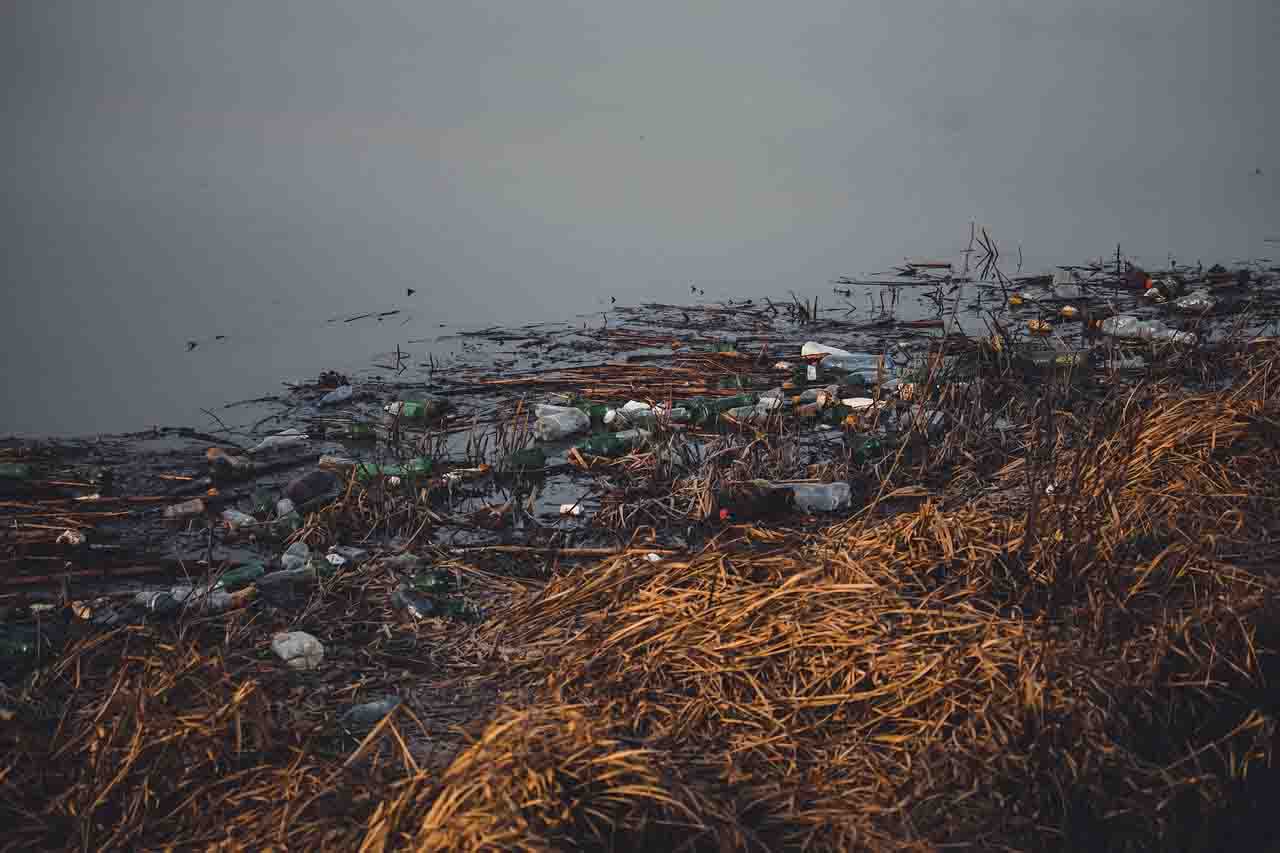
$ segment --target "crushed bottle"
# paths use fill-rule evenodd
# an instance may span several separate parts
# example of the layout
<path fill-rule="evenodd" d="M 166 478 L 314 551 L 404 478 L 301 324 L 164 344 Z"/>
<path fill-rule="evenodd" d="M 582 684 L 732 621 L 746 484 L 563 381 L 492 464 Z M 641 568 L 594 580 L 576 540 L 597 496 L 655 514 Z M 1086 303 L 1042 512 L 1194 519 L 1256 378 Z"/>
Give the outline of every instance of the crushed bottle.
<path fill-rule="evenodd" d="M 301 671 L 313 670 L 319 667 L 323 661 L 325 650 L 323 644 L 311 634 L 301 631 L 292 631 L 275 634 L 271 643 L 272 651 L 292 668 Z"/>
<path fill-rule="evenodd" d="M 576 408 L 564 407 L 554 412 L 538 417 L 534 425 L 534 432 L 541 441 L 558 441 L 576 433 L 586 431 L 590 426 L 590 416 Z M 540 408 L 555 408 L 546 406 Z"/>
<path fill-rule="evenodd" d="M 1123 339 L 1164 341 L 1182 344 L 1196 344 L 1197 338 L 1194 333 L 1175 330 L 1156 320 L 1143 320 L 1131 315 L 1116 315 L 1103 320 L 1100 325 L 1100 331 L 1105 335 Z"/>

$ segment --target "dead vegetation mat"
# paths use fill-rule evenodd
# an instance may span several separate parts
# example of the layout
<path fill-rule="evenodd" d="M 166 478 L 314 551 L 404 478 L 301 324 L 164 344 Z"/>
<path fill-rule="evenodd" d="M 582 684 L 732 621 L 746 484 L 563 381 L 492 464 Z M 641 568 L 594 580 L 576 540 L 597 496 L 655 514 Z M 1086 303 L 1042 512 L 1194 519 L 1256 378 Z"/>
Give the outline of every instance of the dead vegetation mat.
<path fill-rule="evenodd" d="M 27 712 L 6 724 L 0 784 L 4 847 L 503 850 L 1030 849 L 1256 849 L 1271 843 L 1277 701 L 1276 501 L 1280 498 L 1280 351 L 1266 347 L 1242 356 L 1237 381 L 1226 390 L 1196 393 L 1155 383 L 1117 390 L 1086 410 L 1042 407 L 1012 455 L 979 492 L 940 493 L 910 511 L 884 518 L 869 510 L 813 535 L 725 534 L 694 557 L 651 562 L 629 553 L 511 589 L 505 605 L 461 639 L 447 633 L 401 640 L 395 666 L 416 658 L 501 691 L 446 762 L 429 762 L 415 745 L 441 737 L 440 727 L 408 710 L 390 716 L 362 741 L 337 745 L 323 736 L 335 706 L 318 699 L 310 727 L 299 722 L 301 696 L 316 696 L 316 679 L 289 672 L 261 651 L 270 636 L 247 615 L 193 626 L 128 629 L 85 639 L 20 687 Z M 342 663 L 342 679 L 377 677 L 378 655 Z M 362 641 L 380 649 L 376 624 Z M 343 607 L 363 613 L 352 592 Z"/>

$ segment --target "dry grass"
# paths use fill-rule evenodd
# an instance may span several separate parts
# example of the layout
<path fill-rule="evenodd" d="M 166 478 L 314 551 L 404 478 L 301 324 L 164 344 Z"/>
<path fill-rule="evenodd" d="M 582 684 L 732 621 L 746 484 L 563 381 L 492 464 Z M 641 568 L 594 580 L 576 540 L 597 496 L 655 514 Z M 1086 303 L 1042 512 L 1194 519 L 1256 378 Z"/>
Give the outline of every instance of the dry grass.
<path fill-rule="evenodd" d="M 521 588 L 487 577 L 511 601 L 473 632 L 449 624 L 401 640 L 388 664 L 384 610 L 366 603 L 381 581 L 338 583 L 311 619 L 356 651 L 320 678 L 289 674 L 263 653 L 271 615 L 245 612 L 201 627 L 130 629 L 83 642 L 25 686 L 26 701 L 53 709 L 8 730 L 0 793 L 9 847 L 156 848 L 175 845 L 315 849 L 905 849 L 1256 849 L 1265 839 L 1276 727 L 1275 511 L 1280 467 L 1280 353 L 1269 347 L 1244 356 L 1243 378 L 1228 391 L 1192 394 L 1145 384 L 1066 411 L 1049 392 L 1026 404 L 1030 424 L 1012 447 L 994 448 L 976 427 L 938 453 L 885 460 L 885 492 L 920 463 L 953 474 L 955 484 L 910 512 L 885 517 L 875 506 L 812 537 L 747 530 L 681 562 L 625 554 Z M 464 679 L 502 692 L 502 711 L 475 711 L 468 744 L 438 771 L 416 745 L 441 729 L 397 714 L 363 746 L 333 750 L 320 735 L 336 703 L 299 699 L 358 678 L 387 680 L 409 660 L 430 658 L 421 677 Z"/>

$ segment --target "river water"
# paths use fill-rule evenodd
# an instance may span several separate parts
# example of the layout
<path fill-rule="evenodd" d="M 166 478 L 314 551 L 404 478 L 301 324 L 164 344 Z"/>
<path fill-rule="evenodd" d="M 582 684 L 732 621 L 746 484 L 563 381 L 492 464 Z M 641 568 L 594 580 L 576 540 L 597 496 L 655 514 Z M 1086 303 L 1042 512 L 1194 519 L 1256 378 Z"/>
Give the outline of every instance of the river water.
<path fill-rule="evenodd" d="M 312 377 L 324 369 L 369 372 L 399 346 L 411 366 L 458 351 L 457 329 L 601 315 L 612 305 L 776 295 L 830 298 L 832 276 L 881 271 L 908 256 L 958 257 L 975 219 L 1000 241 L 1007 272 L 1035 270 L 1113 253 L 1117 242 L 1141 261 L 1235 261 L 1276 251 L 1280 214 L 1275 111 L 1263 109 L 1277 63 L 1262 35 L 1280 30 L 1275 5 L 1245 1 L 1221 16 L 1210 3 L 1145 0 L 1117 11 L 1079 0 L 1045 5 L 925 3 L 902 9 L 823 0 L 798 11 L 773 4 L 653 4 L 614 10 L 583 3 L 447 10 L 397 2 L 355 7 L 319 0 L 217 4 L 136 2 L 117 8 L 43 0 L 16 4 L 5 59 L 6 174 L 0 221 L 5 231 L 1 433 L 80 435 L 171 425 L 211 427 L 222 403 L 277 392 L 282 381 Z M 361 313 L 398 313 L 344 322 Z"/>

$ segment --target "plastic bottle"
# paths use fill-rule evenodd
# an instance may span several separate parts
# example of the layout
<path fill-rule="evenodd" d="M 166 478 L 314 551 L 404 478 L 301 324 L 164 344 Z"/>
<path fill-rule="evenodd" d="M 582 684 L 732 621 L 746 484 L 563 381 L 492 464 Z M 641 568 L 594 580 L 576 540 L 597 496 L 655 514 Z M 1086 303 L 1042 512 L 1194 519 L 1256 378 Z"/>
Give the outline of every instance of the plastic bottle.
<path fill-rule="evenodd" d="M 195 498 L 190 500 L 174 505 L 165 508 L 163 514 L 166 519 L 183 520 L 199 516 L 205 513 L 206 507 L 204 500 L 200 498 Z"/>
<path fill-rule="evenodd" d="M 32 469 L 30 465 L 25 463 L 19 463 L 8 462 L 4 463 L 0 463 L 0 479 L 21 480 L 29 480 L 32 476 Z"/>
<path fill-rule="evenodd" d="M 310 549 L 305 542 L 295 542 L 288 547 L 281 558 L 281 565 L 283 570 L 288 571 L 295 570 L 306 566 L 310 558 Z"/>
<path fill-rule="evenodd" d="M 557 441 L 579 432 L 589 429 L 591 420 L 587 414 L 577 409 L 570 408 L 544 417 L 539 417 L 535 423 L 534 430 L 539 439 L 543 441 Z"/>
<path fill-rule="evenodd" d="M 610 434 L 594 435 L 577 445 L 579 450 L 590 455 L 609 457 L 623 456 L 648 439 L 651 433 L 641 429 L 634 429 Z"/>
<path fill-rule="evenodd" d="M 352 398 L 354 392 L 352 386 L 348 385 L 343 385 L 322 396 L 318 402 L 319 406 L 328 406 L 340 404 Z"/>
<path fill-rule="evenodd" d="M 437 417 L 443 414 L 449 407 L 448 401 L 440 398 L 432 398 L 422 401 L 398 401 L 391 403 L 384 407 L 385 411 L 390 415 L 399 417 L 408 420 L 423 420 Z"/>
<path fill-rule="evenodd" d="M 225 509 L 221 514 L 221 519 L 233 530 L 241 528 L 247 525 L 257 524 L 257 520 L 253 516 L 233 508 Z"/>
<path fill-rule="evenodd" d="M 1143 320 L 1131 315 L 1117 315 L 1101 321 L 1100 329 L 1103 334 L 1123 339 L 1154 340 L 1185 344 L 1194 344 L 1197 339 L 1194 333 L 1178 331 L 1157 320 Z"/>
<path fill-rule="evenodd" d="M 356 479 L 361 482 L 384 477 L 389 478 L 413 478 L 430 474 L 434 466 L 433 460 L 423 457 L 419 457 L 397 464 L 359 463 L 353 468 Z"/>
<path fill-rule="evenodd" d="M 371 424 L 355 421 L 346 425 L 342 433 L 344 439 L 351 441 L 368 441 L 376 439 L 376 430 Z"/>
<path fill-rule="evenodd" d="M 294 428 L 291 428 L 265 438 L 257 445 L 249 449 L 250 454 L 276 451 L 287 447 L 299 445 L 309 440 L 309 436 Z"/>
<path fill-rule="evenodd" d="M 535 417 L 539 418 L 551 416 L 563 413 L 581 411 L 576 406 L 540 403 L 535 405 L 534 410 Z"/>
<path fill-rule="evenodd" d="M 299 631 L 277 633 L 272 639 L 271 646 L 274 653 L 294 669 L 303 671 L 317 669 L 324 659 L 324 645 L 310 633 Z"/>
<path fill-rule="evenodd" d="M 874 374 L 878 367 L 878 357 L 866 353 L 857 354 L 839 348 L 811 341 L 804 344 L 801 351 L 803 356 L 812 356 L 825 353 L 819 364 L 823 370 L 854 374 Z"/>
<path fill-rule="evenodd" d="M 260 561 L 253 561 L 223 572 L 218 578 L 215 588 L 220 588 L 228 592 L 232 592 L 248 586 L 266 574 L 266 568 L 264 563 Z"/>
<path fill-rule="evenodd" d="M 851 501 L 851 489 L 847 482 L 818 484 L 814 483 L 804 483 L 788 484 L 784 486 L 792 491 L 797 508 L 810 512 L 832 512 L 847 508 Z"/>
<path fill-rule="evenodd" d="M 341 725 L 349 730 L 362 731 L 373 727 L 400 705 L 401 701 L 399 697 L 389 697 L 356 705 L 343 714 L 341 718 Z"/>
<path fill-rule="evenodd" d="M 649 404 L 633 400 L 616 409 L 608 409 L 603 418 L 603 424 L 615 430 L 639 426 L 652 426 L 656 420 L 656 416 L 652 408 Z"/>

